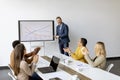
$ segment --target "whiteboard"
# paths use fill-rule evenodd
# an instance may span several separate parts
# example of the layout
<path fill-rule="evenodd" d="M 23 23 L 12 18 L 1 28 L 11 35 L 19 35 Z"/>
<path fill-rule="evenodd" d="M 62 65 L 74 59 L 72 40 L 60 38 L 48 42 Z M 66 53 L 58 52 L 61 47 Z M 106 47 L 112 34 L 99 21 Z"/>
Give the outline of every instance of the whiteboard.
<path fill-rule="evenodd" d="M 18 21 L 18 25 L 19 29 L 18 27 L 19 31 L 19 40 L 24 42 L 39 41 L 45 41 L 54 40 L 54 21 L 52 20 L 20 20 Z"/>

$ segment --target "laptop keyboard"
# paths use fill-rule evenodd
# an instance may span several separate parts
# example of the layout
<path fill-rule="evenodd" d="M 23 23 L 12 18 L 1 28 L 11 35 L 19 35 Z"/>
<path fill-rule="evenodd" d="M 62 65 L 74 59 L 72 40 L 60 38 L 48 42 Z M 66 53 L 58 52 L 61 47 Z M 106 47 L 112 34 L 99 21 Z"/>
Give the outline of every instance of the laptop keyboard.
<path fill-rule="evenodd" d="M 43 73 L 55 72 L 54 71 L 52 67 L 44 67 L 42 68 L 38 68 L 39 71 Z"/>
<path fill-rule="evenodd" d="M 49 68 L 46 68 L 47 71 L 54 71 L 52 67 L 47 67 Z"/>

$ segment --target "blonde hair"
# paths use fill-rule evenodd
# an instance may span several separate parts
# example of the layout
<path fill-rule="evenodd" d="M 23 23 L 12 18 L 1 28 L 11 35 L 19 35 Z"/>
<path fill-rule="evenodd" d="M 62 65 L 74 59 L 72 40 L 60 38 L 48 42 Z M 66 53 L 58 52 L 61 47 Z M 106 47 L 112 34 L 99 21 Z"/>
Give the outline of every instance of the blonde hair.
<path fill-rule="evenodd" d="M 106 58 L 106 52 L 104 43 L 99 41 L 99 42 L 96 43 L 95 49 L 95 53 L 101 55 L 105 56 Z"/>

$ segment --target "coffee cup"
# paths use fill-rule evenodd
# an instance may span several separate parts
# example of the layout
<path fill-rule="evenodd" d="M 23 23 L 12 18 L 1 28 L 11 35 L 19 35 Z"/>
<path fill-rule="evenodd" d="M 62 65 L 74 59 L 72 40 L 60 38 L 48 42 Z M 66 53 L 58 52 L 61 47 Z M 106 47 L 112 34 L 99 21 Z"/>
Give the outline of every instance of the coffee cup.
<path fill-rule="evenodd" d="M 80 80 L 77 75 L 73 75 L 71 80 Z"/>
<path fill-rule="evenodd" d="M 66 58 L 65 63 L 69 65 L 71 61 L 68 59 L 67 60 Z"/>

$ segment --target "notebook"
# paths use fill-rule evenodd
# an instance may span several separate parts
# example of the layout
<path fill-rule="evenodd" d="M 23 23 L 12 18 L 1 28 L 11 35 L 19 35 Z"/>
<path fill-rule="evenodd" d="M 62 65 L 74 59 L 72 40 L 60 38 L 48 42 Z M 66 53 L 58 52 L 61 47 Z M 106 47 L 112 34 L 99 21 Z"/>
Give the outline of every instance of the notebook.
<path fill-rule="evenodd" d="M 54 56 L 53 56 L 51 60 L 50 65 L 47 67 L 42 67 L 38 68 L 39 71 L 43 73 L 47 73 L 54 72 L 56 71 L 60 60 L 58 57 Z"/>

